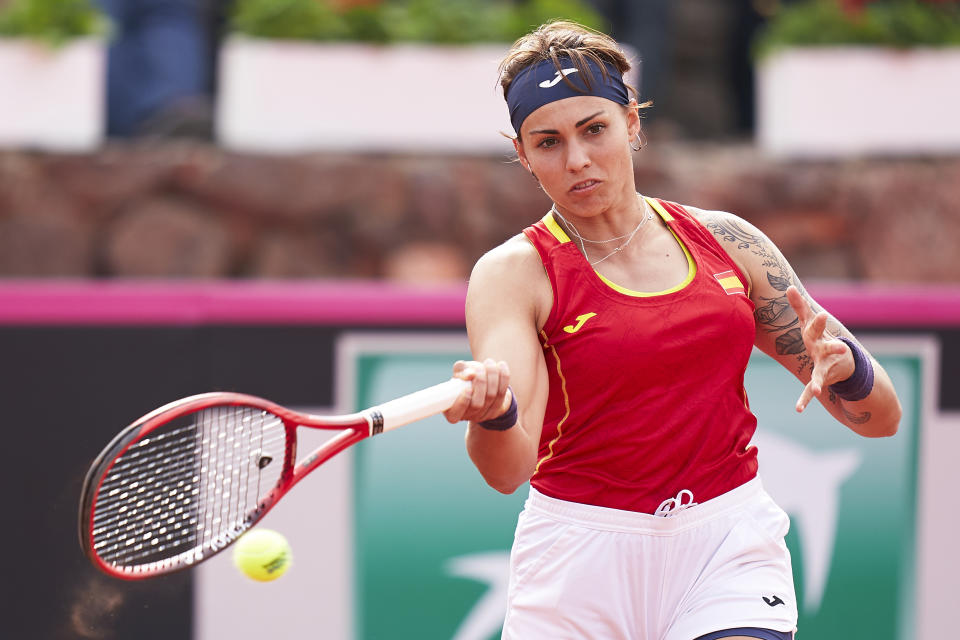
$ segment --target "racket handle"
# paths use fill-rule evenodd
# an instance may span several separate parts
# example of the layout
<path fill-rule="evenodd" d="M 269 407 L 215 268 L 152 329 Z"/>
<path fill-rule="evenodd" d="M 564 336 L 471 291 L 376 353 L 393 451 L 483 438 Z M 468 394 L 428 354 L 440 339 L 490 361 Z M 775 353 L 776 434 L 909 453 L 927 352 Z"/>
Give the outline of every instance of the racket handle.
<path fill-rule="evenodd" d="M 463 391 L 470 388 L 470 382 L 457 378 L 452 378 L 447 381 L 387 402 L 370 410 L 380 412 L 383 418 L 383 431 L 387 431 L 442 412 L 451 407 Z"/>

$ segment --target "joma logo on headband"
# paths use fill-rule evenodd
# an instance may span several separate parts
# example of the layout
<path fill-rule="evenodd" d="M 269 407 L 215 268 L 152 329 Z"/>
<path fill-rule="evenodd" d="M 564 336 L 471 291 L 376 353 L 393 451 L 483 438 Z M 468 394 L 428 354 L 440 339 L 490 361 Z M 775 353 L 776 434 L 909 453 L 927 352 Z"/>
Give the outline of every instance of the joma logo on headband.
<path fill-rule="evenodd" d="M 544 88 L 551 88 L 561 81 L 562 78 L 573 73 L 575 73 L 579 70 L 575 68 L 565 68 L 561 71 L 557 71 L 554 78 L 551 80 L 546 80 L 539 83 L 539 87 Z"/>

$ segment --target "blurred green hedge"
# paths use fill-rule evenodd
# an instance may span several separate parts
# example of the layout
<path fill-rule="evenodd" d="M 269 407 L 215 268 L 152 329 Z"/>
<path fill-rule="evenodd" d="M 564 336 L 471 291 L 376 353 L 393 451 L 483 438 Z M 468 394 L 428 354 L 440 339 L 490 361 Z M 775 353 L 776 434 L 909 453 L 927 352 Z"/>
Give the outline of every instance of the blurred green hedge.
<path fill-rule="evenodd" d="M 856 10 L 844 9 L 837 0 L 807 0 L 802 2 L 780 6 L 754 43 L 754 54 L 759 58 L 786 47 L 847 45 L 882 46 L 901 48 L 924 46 L 960 46 L 960 2 L 919 2 L 915 0 L 890 0 L 868 3 Z"/>
<path fill-rule="evenodd" d="M 533 28 L 552 18 L 565 18 L 601 30 L 608 28 L 601 16 L 582 0 L 408 0 L 388 0 L 341 10 L 327 0 L 236 0 L 231 19 L 231 31 L 256 38 L 325 41 L 355 41 L 376 43 L 417 42 L 448 44 L 461 44 L 483 42 L 511 42 Z"/>
<path fill-rule="evenodd" d="M 92 0 L 14 0 L 0 9 L 0 37 L 12 37 L 33 39 L 57 46 L 75 38 L 103 35 L 108 31 L 109 21 Z"/>

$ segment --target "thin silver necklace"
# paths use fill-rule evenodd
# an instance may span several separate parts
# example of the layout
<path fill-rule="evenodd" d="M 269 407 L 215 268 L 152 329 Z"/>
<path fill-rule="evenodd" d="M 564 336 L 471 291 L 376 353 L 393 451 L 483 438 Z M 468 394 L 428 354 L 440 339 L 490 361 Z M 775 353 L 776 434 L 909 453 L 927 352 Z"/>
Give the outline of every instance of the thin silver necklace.
<path fill-rule="evenodd" d="M 623 250 L 632 240 L 641 228 L 646 222 L 654 217 L 652 212 L 646 211 L 648 206 L 644 197 L 640 196 L 644 206 L 646 213 L 634 229 L 629 233 L 604 240 L 594 240 L 584 238 L 578 231 L 575 226 L 560 214 L 556 207 L 555 203 L 551 206 L 551 211 L 564 222 L 566 226 L 570 229 L 575 237 L 580 240 L 580 246 L 585 258 L 592 267 L 600 263 Z M 585 247 L 585 243 L 598 244 L 603 244 L 623 239 L 626 238 L 624 242 L 609 253 L 595 261 L 591 261 Z"/>

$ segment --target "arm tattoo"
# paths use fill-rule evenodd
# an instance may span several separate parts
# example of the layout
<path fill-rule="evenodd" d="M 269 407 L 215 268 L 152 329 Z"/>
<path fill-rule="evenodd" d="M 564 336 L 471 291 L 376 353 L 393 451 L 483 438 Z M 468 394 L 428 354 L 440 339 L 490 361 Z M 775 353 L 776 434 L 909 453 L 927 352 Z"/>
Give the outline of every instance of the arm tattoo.
<path fill-rule="evenodd" d="M 792 328 L 775 339 L 775 346 L 777 353 L 781 355 L 790 354 L 799 354 L 805 352 L 805 346 L 802 337 L 800 328 Z"/>
<path fill-rule="evenodd" d="M 779 331 L 796 327 L 799 321 L 793 314 L 785 293 L 792 283 L 803 293 L 801 286 L 767 238 L 750 232 L 732 220 L 712 220 L 705 225 L 724 241 L 736 244 L 737 249 L 749 251 L 762 259 L 762 265 L 767 269 L 766 278 L 771 287 L 782 295 L 774 297 L 760 297 L 755 313 L 758 326 L 769 332 Z M 781 340 L 777 339 L 778 353 L 800 353 L 792 350 L 779 351 Z M 799 329 L 795 335 L 799 339 Z M 803 348 L 801 339 L 800 348 L 801 352 Z"/>
<path fill-rule="evenodd" d="M 809 296 L 780 253 L 765 236 L 751 232 L 732 219 L 715 218 L 704 221 L 704 225 L 723 241 L 734 244 L 738 250 L 746 250 L 759 257 L 762 265 L 766 270 L 766 278 L 771 288 L 780 294 L 772 297 L 758 296 L 754 313 L 758 327 L 769 333 L 779 333 L 774 340 L 774 347 L 778 355 L 796 355 L 797 374 L 806 370 L 813 371 L 813 358 L 807 353 L 798 319 L 788 301 L 785 291 L 793 284 L 808 302 L 816 314 L 822 310 Z M 834 392 L 829 390 L 829 401 L 838 409 L 849 424 L 863 424 L 871 419 L 870 411 L 857 414 L 848 410 Z M 840 326 L 835 333 L 840 334 Z"/>
<path fill-rule="evenodd" d="M 735 221 L 716 218 L 705 222 L 705 226 L 723 241 L 735 244 L 737 249 L 749 251 L 760 258 L 765 269 L 767 281 L 771 288 L 780 294 L 772 297 L 758 296 L 754 313 L 758 327 L 769 333 L 782 332 L 775 340 L 774 346 L 779 355 L 797 355 L 798 373 L 806 369 L 812 370 L 812 360 L 806 352 L 798 320 L 789 303 L 785 291 L 793 284 L 808 301 L 815 312 L 820 312 L 819 308 L 810 298 L 779 252 L 765 236 L 749 231 Z"/>
<path fill-rule="evenodd" d="M 868 410 L 860 414 L 855 414 L 847 409 L 832 390 L 829 393 L 829 401 L 838 407 L 847 421 L 852 424 L 863 424 L 869 421 L 873 415 Z"/>
<path fill-rule="evenodd" d="M 805 370 L 813 371 L 813 360 L 806 350 L 799 321 L 788 301 L 786 291 L 792 283 L 808 302 L 816 314 L 822 310 L 809 296 L 780 253 L 765 236 L 751 232 L 731 219 L 714 218 L 704 222 L 705 226 L 723 241 L 734 244 L 738 250 L 746 250 L 761 258 L 769 286 L 780 294 L 773 297 L 758 296 L 754 313 L 758 327 L 769 333 L 780 332 L 774 341 L 774 347 L 778 355 L 795 355 L 798 375 Z M 850 424 L 862 424 L 871 420 L 871 412 L 857 414 L 849 411 L 833 391 L 829 391 L 829 400 Z"/>

